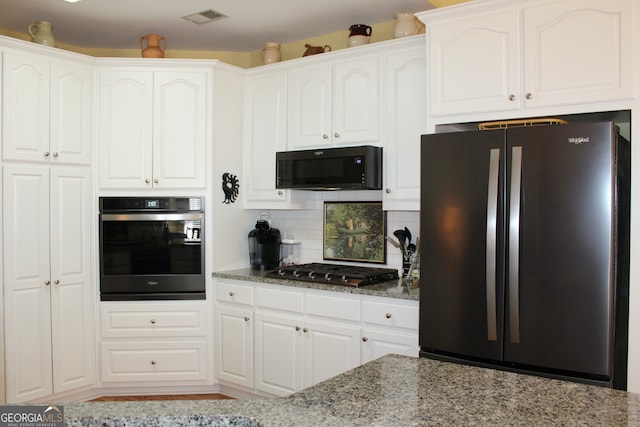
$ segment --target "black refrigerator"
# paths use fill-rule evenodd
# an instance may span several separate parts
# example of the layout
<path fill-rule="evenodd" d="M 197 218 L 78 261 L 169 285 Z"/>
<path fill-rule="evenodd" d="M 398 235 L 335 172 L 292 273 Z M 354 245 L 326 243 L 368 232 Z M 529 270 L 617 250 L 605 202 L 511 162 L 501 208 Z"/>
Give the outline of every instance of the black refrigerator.
<path fill-rule="evenodd" d="M 627 372 L 630 178 L 630 143 L 620 136 L 613 122 L 590 122 L 431 134 L 421 136 L 420 289 L 420 356 L 625 389 Z"/>

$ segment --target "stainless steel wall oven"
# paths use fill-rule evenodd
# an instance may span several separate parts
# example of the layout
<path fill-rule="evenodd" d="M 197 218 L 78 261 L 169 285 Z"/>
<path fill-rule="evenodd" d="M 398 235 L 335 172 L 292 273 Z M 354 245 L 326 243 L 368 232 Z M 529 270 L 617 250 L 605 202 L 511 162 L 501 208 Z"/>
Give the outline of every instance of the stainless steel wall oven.
<path fill-rule="evenodd" d="M 203 197 L 100 197 L 99 202 L 100 293 L 102 301 L 127 300 L 150 300 L 205 299 L 204 249 L 204 222 Z"/>

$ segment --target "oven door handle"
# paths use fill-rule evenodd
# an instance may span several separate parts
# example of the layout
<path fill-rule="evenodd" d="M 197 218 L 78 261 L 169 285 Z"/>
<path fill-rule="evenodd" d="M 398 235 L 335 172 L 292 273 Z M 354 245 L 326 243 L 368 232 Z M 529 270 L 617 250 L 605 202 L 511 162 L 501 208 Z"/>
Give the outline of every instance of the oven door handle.
<path fill-rule="evenodd" d="M 101 221 L 160 221 L 183 220 L 202 220 L 203 214 L 201 213 L 137 213 L 135 214 L 128 213 L 124 214 L 101 214 Z"/>

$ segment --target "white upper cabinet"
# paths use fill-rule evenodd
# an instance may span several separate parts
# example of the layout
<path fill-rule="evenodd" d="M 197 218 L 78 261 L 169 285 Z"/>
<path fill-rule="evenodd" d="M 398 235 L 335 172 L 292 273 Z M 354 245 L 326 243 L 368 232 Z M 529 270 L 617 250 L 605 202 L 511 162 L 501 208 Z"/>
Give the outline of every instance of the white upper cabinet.
<path fill-rule="evenodd" d="M 287 71 L 273 73 L 256 75 L 248 77 L 245 87 L 244 155 L 244 173 L 243 208 L 268 209 L 279 209 L 295 207 L 291 190 L 276 189 L 275 167 L 276 163 L 276 152 L 287 150 L 287 116 L 288 112 L 287 103 Z"/>
<path fill-rule="evenodd" d="M 379 145 L 380 135 L 380 58 L 378 54 L 353 55 L 347 59 L 337 59 L 333 57 L 331 62 L 323 61 L 314 65 L 296 68 L 291 71 L 290 124 L 289 149 L 304 149 L 366 144 Z"/>
<path fill-rule="evenodd" d="M 3 112 L 4 119 L 3 150 L 3 160 L 17 160 L 57 164 L 90 164 L 90 142 L 91 134 L 93 75 L 91 67 L 79 63 L 47 58 L 41 55 L 22 53 L 9 50 L 5 52 L 3 64 Z"/>
<path fill-rule="evenodd" d="M 517 2 L 513 1 L 495 0 L 460 5 L 446 10 L 422 13 L 418 16 L 427 24 L 430 71 L 430 115 L 435 116 L 526 109 L 625 99 L 632 97 L 633 57 L 632 38 L 633 0 L 578 0 Z"/>
<path fill-rule="evenodd" d="M 420 139 L 422 134 L 426 133 L 426 79 L 425 40 L 421 37 L 411 41 L 405 46 L 384 53 L 385 67 L 385 104 L 386 135 L 384 142 L 384 176 L 383 209 L 388 210 L 420 210 Z"/>
<path fill-rule="evenodd" d="M 104 69 L 100 71 L 99 92 L 99 183 L 101 188 L 205 188 L 206 144 L 209 118 L 207 113 L 209 82 L 209 72 L 205 70 L 182 70 L 155 72 L 137 69 Z"/>

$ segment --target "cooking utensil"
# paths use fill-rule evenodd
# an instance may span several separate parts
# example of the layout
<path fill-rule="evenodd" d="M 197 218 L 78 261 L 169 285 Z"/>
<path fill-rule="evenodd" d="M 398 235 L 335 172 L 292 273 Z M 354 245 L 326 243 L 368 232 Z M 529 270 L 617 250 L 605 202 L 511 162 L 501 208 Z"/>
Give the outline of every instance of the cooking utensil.
<path fill-rule="evenodd" d="M 396 238 L 398 238 L 400 248 L 403 255 L 405 257 L 407 256 L 406 245 L 405 240 L 406 242 L 406 234 L 404 230 L 398 229 L 400 230 L 395 230 L 393 233 Z"/>
<path fill-rule="evenodd" d="M 412 239 L 412 236 L 410 231 L 406 226 L 404 229 L 406 237 L 407 237 L 407 244 L 410 244 Z"/>
<path fill-rule="evenodd" d="M 398 248 L 400 248 L 400 245 L 395 240 L 388 236 L 385 236 L 385 239 L 395 247 Z"/>

